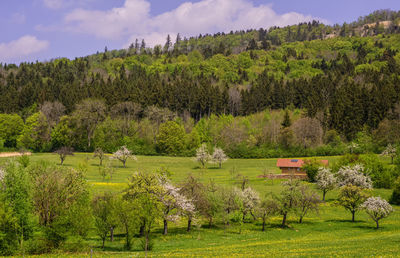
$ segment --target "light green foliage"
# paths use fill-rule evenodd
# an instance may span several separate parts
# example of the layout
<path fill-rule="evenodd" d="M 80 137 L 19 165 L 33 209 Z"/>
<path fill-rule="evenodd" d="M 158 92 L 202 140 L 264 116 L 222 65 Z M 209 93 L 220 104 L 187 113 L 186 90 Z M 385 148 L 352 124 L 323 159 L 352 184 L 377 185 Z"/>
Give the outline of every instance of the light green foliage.
<path fill-rule="evenodd" d="M 175 154 L 175 155 L 180 153 L 184 150 L 185 146 L 185 131 L 182 125 L 174 121 L 168 121 L 160 126 L 158 135 L 157 136 L 157 145 L 162 153 L 171 154 Z"/>
<path fill-rule="evenodd" d="M 17 220 L 18 225 L 18 229 L 17 233 L 20 240 L 25 240 L 32 236 L 34 227 L 33 211 L 32 200 L 32 186 L 31 177 L 26 169 L 22 166 L 17 163 L 13 162 L 7 165 L 5 169 L 4 184 L 4 198 L 5 200 L 13 211 L 13 213 Z"/>
<path fill-rule="evenodd" d="M 118 148 L 124 144 L 123 139 L 124 136 L 122 127 L 123 121 L 119 120 L 113 120 L 109 117 L 97 126 L 95 130 L 94 135 L 93 141 L 95 146 L 100 148 L 107 153 L 115 152 Z"/>
<path fill-rule="evenodd" d="M 18 139 L 18 146 L 23 147 L 37 151 L 42 151 L 48 149 L 50 140 L 50 134 L 48 124 L 45 115 L 40 112 L 34 114 L 27 119 L 22 132 Z"/>
<path fill-rule="evenodd" d="M 68 116 L 63 116 L 60 121 L 52 131 L 51 134 L 51 138 L 53 147 L 57 148 L 65 146 L 74 147 L 74 149 L 84 149 L 87 144 L 87 139 L 86 139 L 84 130 L 79 123 L 78 119 L 76 117 Z"/>
<path fill-rule="evenodd" d="M 69 168 L 65 168 L 42 163 L 30 167 L 30 173 L 33 178 L 33 201 L 36 212 L 39 218 L 39 224 L 43 226 L 47 241 L 56 247 L 66 240 L 70 233 L 81 237 L 85 237 L 91 227 L 90 202 L 89 188 L 82 172 Z"/>
<path fill-rule="evenodd" d="M 368 190 L 360 188 L 360 187 L 352 185 L 349 185 L 341 187 L 337 202 L 338 204 L 342 206 L 352 214 L 352 222 L 356 221 L 355 220 L 355 213 L 360 210 L 362 204 L 370 197 L 370 193 Z"/>
<path fill-rule="evenodd" d="M 0 114 L 0 139 L 4 140 L 4 147 L 16 147 L 17 143 L 17 140 L 23 129 L 24 125 L 24 123 L 21 117 L 16 114 Z"/>
<path fill-rule="evenodd" d="M 15 215 L 14 212 L 3 197 L 4 196 L 0 195 L 0 255 L 12 255 L 18 250 L 19 242 L 19 235 L 20 229 L 18 223 L 18 219 Z"/>

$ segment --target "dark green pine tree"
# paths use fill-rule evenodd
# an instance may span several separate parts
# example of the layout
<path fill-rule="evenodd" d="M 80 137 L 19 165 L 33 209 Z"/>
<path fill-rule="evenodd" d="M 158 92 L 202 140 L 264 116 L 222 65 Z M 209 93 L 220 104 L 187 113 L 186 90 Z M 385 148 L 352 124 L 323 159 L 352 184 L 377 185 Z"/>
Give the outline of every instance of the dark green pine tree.
<path fill-rule="evenodd" d="M 283 122 L 281 124 L 283 128 L 285 128 L 290 127 L 292 123 L 290 118 L 289 111 L 286 109 L 285 111 L 284 118 Z"/>

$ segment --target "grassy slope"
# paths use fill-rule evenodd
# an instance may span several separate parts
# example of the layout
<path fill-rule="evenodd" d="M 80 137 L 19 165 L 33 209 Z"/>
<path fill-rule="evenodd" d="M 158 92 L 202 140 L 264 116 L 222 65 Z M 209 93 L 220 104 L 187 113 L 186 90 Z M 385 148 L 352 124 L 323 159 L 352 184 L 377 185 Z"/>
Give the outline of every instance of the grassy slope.
<path fill-rule="evenodd" d="M 168 236 L 161 236 L 161 228 L 155 229 L 155 247 L 151 255 L 158 256 L 235 256 L 295 256 L 364 256 L 371 255 L 396 256 L 400 251 L 400 214 L 396 212 L 390 217 L 382 221 L 382 229 L 375 231 L 373 222 L 362 212 L 356 215 L 357 223 L 350 223 L 350 213 L 346 212 L 343 208 L 334 206 L 333 200 L 338 192 L 332 192 L 327 195 L 328 202 L 324 204 L 319 214 L 313 214 L 307 217 L 303 225 L 296 223 L 294 215 L 289 220 L 290 228 L 283 230 L 279 228 L 280 217 L 272 218 L 266 232 L 260 232 L 261 224 L 247 223 L 243 226 L 242 234 L 239 234 L 239 226 L 235 224 L 226 229 L 221 225 L 214 229 L 209 229 L 205 227 L 197 227 L 190 233 L 185 233 L 185 221 L 170 225 L 171 230 Z M 280 185 L 277 181 L 273 182 L 257 178 L 265 169 L 270 173 L 280 173 L 275 166 L 277 159 L 251 160 L 230 160 L 220 169 L 211 168 L 204 171 L 198 168 L 196 163 L 189 158 L 153 157 L 139 157 L 137 162 L 129 161 L 125 170 L 114 160 L 117 170 L 112 182 L 102 182 L 101 178 L 98 173 L 98 161 L 90 158 L 90 154 L 77 154 L 73 157 L 68 157 L 65 166 L 75 166 L 86 164 L 88 169 L 87 178 L 92 185 L 94 193 L 108 190 L 119 191 L 125 187 L 129 175 L 135 170 L 152 171 L 163 166 L 173 172 L 172 180 L 177 183 L 183 180 L 188 173 L 197 174 L 205 183 L 212 178 L 218 184 L 231 185 L 235 184 L 230 172 L 232 167 L 236 165 L 238 172 L 249 177 L 251 186 L 262 194 L 280 191 Z M 105 252 L 98 249 L 100 242 L 94 234 L 89 238 L 89 244 L 94 247 L 94 257 L 106 257 L 111 256 L 125 257 L 135 255 L 143 256 L 144 252 L 139 252 L 139 240 L 135 239 L 133 252 L 119 252 L 122 248 L 124 239 L 118 236 L 114 243 L 106 242 L 107 248 Z M 49 162 L 58 162 L 58 157 L 52 154 L 35 154 L 31 157 L 31 161 L 45 160 Z M 378 189 L 374 193 L 387 199 L 390 195 L 391 191 Z M 67 256 L 67 254 L 55 254 L 54 257 Z M 329 157 L 330 162 L 334 162 L 337 157 Z M 7 160 L 0 158 L 0 164 Z M 72 256 L 80 257 L 82 254 Z"/>

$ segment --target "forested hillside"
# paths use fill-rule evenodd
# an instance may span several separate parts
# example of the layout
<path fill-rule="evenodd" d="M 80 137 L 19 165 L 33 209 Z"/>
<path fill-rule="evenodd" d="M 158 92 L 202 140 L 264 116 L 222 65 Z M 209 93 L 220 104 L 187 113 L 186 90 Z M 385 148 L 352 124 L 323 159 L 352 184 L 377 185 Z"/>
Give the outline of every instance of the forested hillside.
<path fill-rule="evenodd" d="M 146 47 L 145 41 L 136 41 L 127 49 L 108 51 L 72 60 L 61 58 L 47 62 L 23 63 L 19 65 L 0 64 L 0 113 L 0 140 L 8 148 L 24 147 L 38 151 L 47 151 L 67 145 L 79 150 L 92 150 L 97 147 L 112 151 L 124 144 L 143 154 L 171 153 L 178 155 L 189 155 L 202 141 L 224 147 L 231 156 L 257 157 L 302 154 L 335 154 L 344 152 L 343 142 L 355 141 L 359 144 L 369 143 L 367 150 L 376 151 L 383 146 L 400 140 L 398 130 L 400 123 L 400 11 L 377 11 L 350 24 L 328 26 L 315 21 L 282 28 L 273 28 L 204 35 L 187 39 L 179 36 L 175 40 L 168 37 L 164 46 Z M 173 146 L 163 146 L 162 133 L 168 134 L 172 131 L 181 136 L 181 142 Z M 325 149 L 333 143 L 335 151 Z M 320 148 L 319 151 L 308 152 L 310 148 Z M 281 151 L 290 149 L 302 150 L 289 152 Z"/>

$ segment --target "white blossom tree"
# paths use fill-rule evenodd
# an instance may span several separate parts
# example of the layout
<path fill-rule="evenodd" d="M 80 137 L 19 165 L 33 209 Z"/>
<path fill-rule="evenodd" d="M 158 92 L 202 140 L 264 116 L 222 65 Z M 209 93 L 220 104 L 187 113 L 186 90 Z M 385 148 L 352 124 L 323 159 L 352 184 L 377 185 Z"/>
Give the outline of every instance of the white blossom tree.
<path fill-rule="evenodd" d="M 388 144 L 388 145 L 385 149 L 381 154 L 383 156 L 387 156 L 391 158 L 391 162 L 392 164 L 394 163 L 394 159 L 397 155 L 397 151 L 396 147 L 395 147 L 390 144 Z"/>
<path fill-rule="evenodd" d="M 349 149 L 350 153 L 355 153 L 353 152 L 359 148 L 359 145 L 356 143 L 354 142 L 352 142 L 346 147 Z"/>
<path fill-rule="evenodd" d="M 195 210 L 193 203 L 184 196 L 185 195 L 180 194 L 180 188 L 173 186 L 169 181 L 162 177 L 160 180 L 161 186 L 162 184 L 163 191 L 159 193 L 159 199 L 162 204 L 163 217 L 164 227 L 163 233 L 165 236 L 168 232 L 168 221 L 177 221 L 182 215 L 186 215 L 190 213 L 194 214 Z"/>
<path fill-rule="evenodd" d="M 224 152 L 221 148 L 216 147 L 211 157 L 213 162 L 214 163 L 218 164 L 220 169 L 222 167 L 222 163 L 226 162 L 228 159 L 227 155 Z"/>
<path fill-rule="evenodd" d="M 242 219 L 244 220 L 246 215 L 250 213 L 253 217 L 254 219 L 255 217 L 254 212 L 255 208 L 259 205 L 260 201 L 260 199 L 259 195 L 255 190 L 250 187 L 248 187 L 241 191 L 240 192 L 240 198 L 242 201 L 242 209 L 243 217 Z"/>
<path fill-rule="evenodd" d="M 357 186 L 364 189 L 371 189 L 372 187 L 372 183 L 371 178 L 367 175 L 365 175 L 366 172 L 363 165 L 358 164 L 351 166 L 344 166 L 340 168 L 337 174 L 338 183 L 339 187 L 349 185 Z"/>
<path fill-rule="evenodd" d="M 365 210 L 366 212 L 371 218 L 373 220 L 376 222 L 376 227 L 378 230 L 379 226 L 379 220 L 380 220 L 389 216 L 393 211 L 393 209 L 391 205 L 385 200 L 379 197 L 369 197 L 361 206 L 361 208 Z"/>
<path fill-rule="evenodd" d="M 205 143 L 203 143 L 196 151 L 196 161 L 200 163 L 202 168 L 204 168 L 206 163 L 210 160 L 210 154 L 208 152 L 207 147 Z"/>
<path fill-rule="evenodd" d="M 115 159 L 120 161 L 123 163 L 124 169 L 126 166 L 126 162 L 128 159 L 137 160 L 136 156 L 134 156 L 130 150 L 125 146 L 122 146 L 121 148 L 114 153 L 113 154 L 111 158 L 111 159 Z"/>
<path fill-rule="evenodd" d="M 317 188 L 321 190 L 322 190 L 323 194 L 322 200 L 325 201 L 325 197 L 327 192 L 336 188 L 337 182 L 335 177 L 329 168 L 321 167 L 321 169 L 320 167 L 316 176 L 316 180 Z"/>

